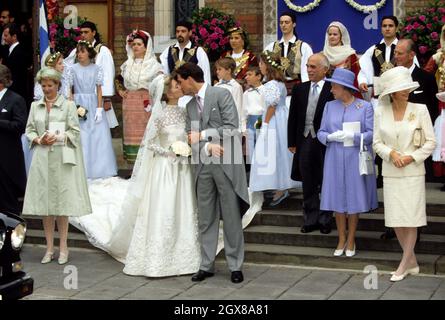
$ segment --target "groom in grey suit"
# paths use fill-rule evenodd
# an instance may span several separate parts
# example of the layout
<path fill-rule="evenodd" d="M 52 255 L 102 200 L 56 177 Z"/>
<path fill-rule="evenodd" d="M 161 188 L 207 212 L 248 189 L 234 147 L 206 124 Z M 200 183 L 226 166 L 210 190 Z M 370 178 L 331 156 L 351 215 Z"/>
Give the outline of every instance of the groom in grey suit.
<path fill-rule="evenodd" d="M 244 258 L 244 246 L 243 231 L 241 221 L 243 206 L 249 202 L 246 176 L 242 152 L 237 109 L 231 94 L 227 89 L 211 87 L 204 82 L 203 72 L 197 64 L 187 63 L 176 70 L 176 79 L 186 95 L 195 96 L 186 106 L 187 112 L 186 128 L 193 153 L 192 159 L 194 171 L 197 197 L 199 229 L 201 238 L 201 260 L 200 270 L 192 277 L 192 281 L 201 281 L 214 275 L 214 264 L 218 241 L 220 218 L 223 218 L 224 242 L 224 247 L 226 258 L 231 274 L 231 281 L 235 283 L 243 282 L 243 275 L 241 270 Z"/>

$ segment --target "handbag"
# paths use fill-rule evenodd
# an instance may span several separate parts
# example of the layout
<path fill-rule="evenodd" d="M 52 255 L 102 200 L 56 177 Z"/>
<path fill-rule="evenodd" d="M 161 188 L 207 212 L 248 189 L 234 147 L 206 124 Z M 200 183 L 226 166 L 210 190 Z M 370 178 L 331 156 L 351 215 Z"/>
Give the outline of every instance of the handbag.
<path fill-rule="evenodd" d="M 414 130 L 413 139 L 413 145 L 417 148 L 422 148 L 426 141 L 425 134 L 422 128 L 420 127 L 419 127 Z"/>
<path fill-rule="evenodd" d="M 374 173 L 373 169 L 374 165 L 374 159 L 371 153 L 367 150 L 366 146 L 364 146 L 364 141 L 363 134 L 361 134 L 360 142 L 359 161 L 359 171 L 360 175 L 370 175 Z"/>
<path fill-rule="evenodd" d="M 62 147 L 62 163 L 65 164 L 75 166 L 77 165 L 76 156 L 75 150 L 72 148 L 66 145 Z"/>

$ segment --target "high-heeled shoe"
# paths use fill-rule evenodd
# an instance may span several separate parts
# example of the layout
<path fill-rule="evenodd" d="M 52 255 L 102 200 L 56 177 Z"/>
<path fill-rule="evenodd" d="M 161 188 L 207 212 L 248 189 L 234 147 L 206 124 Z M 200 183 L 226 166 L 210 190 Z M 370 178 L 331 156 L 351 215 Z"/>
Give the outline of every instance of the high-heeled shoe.
<path fill-rule="evenodd" d="M 69 254 L 67 251 L 66 253 L 60 252 L 58 260 L 58 264 L 61 265 L 65 264 L 68 262 L 68 258 Z"/>
<path fill-rule="evenodd" d="M 402 281 L 408 274 L 408 270 L 406 270 L 403 274 L 399 275 L 396 275 L 395 273 L 391 276 L 390 280 L 391 282 L 395 282 Z"/>
<path fill-rule="evenodd" d="M 354 247 L 353 250 L 346 250 L 345 256 L 346 255 L 348 257 L 353 257 L 356 253 L 356 248 L 354 243 Z"/>
<path fill-rule="evenodd" d="M 342 256 L 344 252 L 345 248 L 346 250 L 347 243 L 345 243 L 344 247 L 341 249 L 337 249 L 335 250 L 333 255 L 337 257 Z"/>
<path fill-rule="evenodd" d="M 52 252 L 46 252 L 44 256 L 41 261 L 41 264 L 46 264 L 51 262 L 54 258 L 54 253 Z"/>
<path fill-rule="evenodd" d="M 415 275 L 419 274 L 420 270 L 419 266 L 417 266 L 406 270 L 407 274 L 411 275 Z M 394 271 L 389 274 L 393 275 L 397 272 Z"/>

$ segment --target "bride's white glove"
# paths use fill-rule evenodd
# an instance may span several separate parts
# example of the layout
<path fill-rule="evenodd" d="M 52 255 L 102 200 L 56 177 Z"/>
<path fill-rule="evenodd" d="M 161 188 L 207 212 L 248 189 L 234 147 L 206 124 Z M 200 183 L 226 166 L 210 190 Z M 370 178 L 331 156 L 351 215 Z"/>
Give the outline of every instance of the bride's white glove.
<path fill-rule="evenodd" d="M 95 123 L 100 123 L 102 121 L 103 113 L 103 108 L 97 108 L 96 111 L 95 118 L 94 116 Z"/>

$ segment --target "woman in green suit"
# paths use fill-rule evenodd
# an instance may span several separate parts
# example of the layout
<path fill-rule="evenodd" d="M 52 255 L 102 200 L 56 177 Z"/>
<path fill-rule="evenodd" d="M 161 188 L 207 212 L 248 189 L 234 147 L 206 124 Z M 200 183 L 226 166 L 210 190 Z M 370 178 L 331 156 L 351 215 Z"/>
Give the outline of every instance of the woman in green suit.
<path fill-rule="evenodd" d="M 61 74 L 53 68 L 44 68 L 37 73 L 37 80 L 42 86 L 44 97 L 32 103 L 25 133 L 34 152 L 26 188 L 23 211 L 23 215 L 34 215 L 43 216 L 43 222 L 47 246 L 46 253 L 41 262 L 48 263 L 54 259 L 54 234 L 55 220 L 57 220 L 60 239 L 60 249 L 58 263 L 63 264 L 68 263 L 68 251 L 67 240 L 69 216 L 82 216 L 92 212 L 89 198 L 80 139 L 80 129 L 77 109 L 75 103 L 58 94 L 61 78 Z"/>

